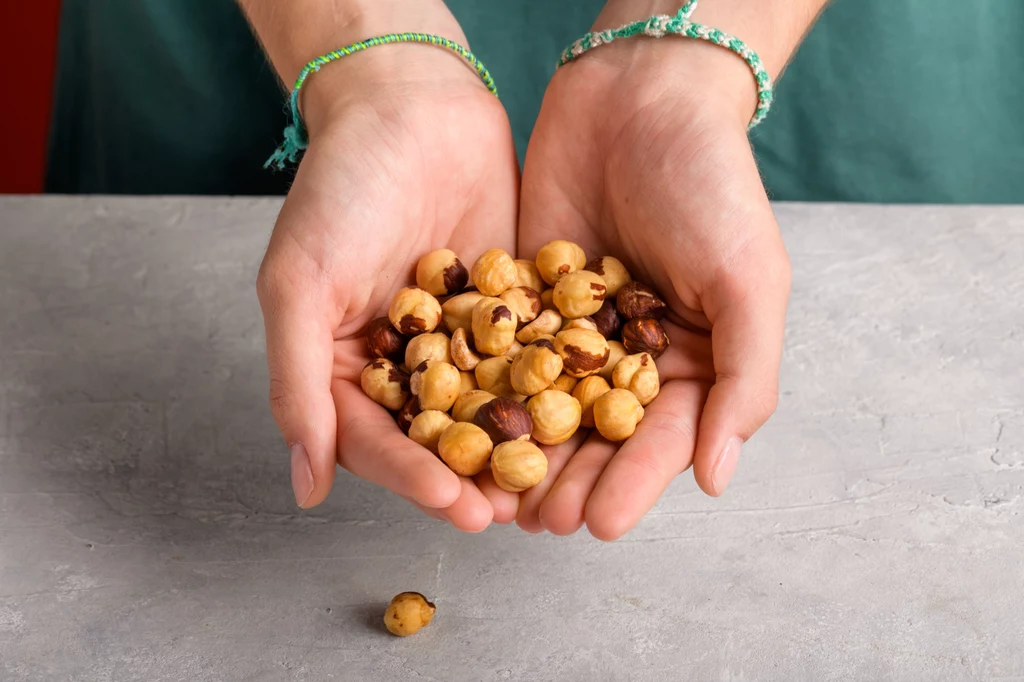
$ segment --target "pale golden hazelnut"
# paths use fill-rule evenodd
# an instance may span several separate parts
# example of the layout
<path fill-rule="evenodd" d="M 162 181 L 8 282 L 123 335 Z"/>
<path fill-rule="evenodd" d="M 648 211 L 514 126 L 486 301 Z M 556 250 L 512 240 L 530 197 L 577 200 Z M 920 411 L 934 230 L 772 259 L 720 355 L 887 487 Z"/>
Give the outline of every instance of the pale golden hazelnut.
<path fill-rule="evenodd" d="M 518 341 L 519 340 L 514 340 L 508 351 L 504 355 L 509 358 L 514 360 L 524 348 L 525 346 Z"/>
<path fill-rule="evenodd" d="M 456 401 L 452 409 L 452 415 L 455 421 L 460 422 L 474 422 L 475 415 L 481 406 L 492 400 L 497 399 L 495 395 L 483 390 L 476 389 L 462 394 Z"/>
<path fill-rule="evenodd" d="M 450 352 L 450 339 L 442 333 L 430 333 L 420 335 L 412 338 L 406 347 L 405 360 L 406 367 L 415 368 L 428 359 L 451 364 L 452 360 Z"/>
<path fill-rule="evenodd" d="M 554 290 L 550 288 L 544 290 L 541 292 L 542 310 L 552 310 L 557 312 L 557 308 L 554 303 L 553 298 Z"/>
<path fill-rule="evenodd" d="M 502 249 L 490 249 L 482 254 L 473 265 L 472 272 L 472 280 L 477 289 L 484 295 L 496 297 L 514 285 L 519 271 L 512 257 Z"/>
<path fill-rule="evenodd" d="M 499 298 L 488 297 L 480 300 L 474 308 L 472 318 L 472 329 L 475 347 L 479 353 L 494 356 L 501 356 L 509 351 L 516 339 L 517 319 L 515 313 Z"/>
<path fill-rule="evenodd" d="M 623 322 L 621 315 L 617 312 L 614 302 L 610 300 L 605 300 L 600 309 L 588 318 L 583 318 L 593 321 L 597 330 L 607 339 L 618 338 Z"/>
<path fill-rule="evenodd" d="M 572 393 L 579 382 L 579 379 L 564 373 L 555 379 L 551 387 L 552 390 L 559 390 L 566 393 Z"/>
<path fill-rule="evenodd" d="M 533 261 L 524 259 L 517 259 L 515 262 L 518 271 L 517 278 L 514 284 L 515 288 L 521 286 L 530 288 L 537 292 L 542 292 L 545 288 L 545 283 Z"/>
<path fill-rule="evenodd" d="M 472 324 L 472 312 L 477 303 L 486 296 L 477 291 L 469 291 L 449 298 L 442 306 L 442 317 L 444 325 L 450 333 L 454 333 L 459 327 L 470 332 Z"/>
<path fill-rule="evenodd" d="M 667 305 L 651 287 L 636 281 L 632 281 L 622 286 L 618 292 L 616 298 L 617 309 L 627 320 L 639 317 L 652 317 L 658 319 L 663 318 L 667 311 Z"/>
<path fill-rule="evenodd" d="M 629 390 L 635 395 L 642 406 L 646 406 L 656 398 L 660 391 L 660 380 L 659 373 L 654 360 L 649 353 L 640 353 L 625 357 L 616 366 L 613 372 L 613 382 L 615 387 Z"/>
<path fill-rule="evenodd" d="M 625 347 L 620 341 L 609 340 L 609 359 L 598 374 L 608 382 L 613 382 L 613 371 L 618 362 L 629 354 Z"/>
<path fill-rule="evenodd" d="M 477 384 L 474 372 L 470 371 L 460 371 L 460 376 L 461 380 L 460 387 L 460 395 L 479 389 Z"/>
<path fill-rule="evenodd" d="M 402 409 L 409 397 L 410 391 L 410 377 L 391 361 L 383 358 L 378 358 L 367 364 L 361 372 L 361 385 L 363 392 L 375 402 L 394 412 Z"/>
<path fill-rule="evenodd" d="M 409 438 L 435 454 L 438 454 L 438 442 L 442 432 L 453 422 L 452 418 L 444 412 L 436 410 L 427 410 L 421 412 L 412 420 L 408 434 Z"/>
<path fill-rule="evenodd" d="M 555 240 L 547 244 L 539 250 L 535 262 L 540 275 L 547 284 L 554 286 L 561 277 L 567 274 L 584 268 L 587 262 L 584 250 L 577 244 L 564 240 Z"/>
<path fill-rule="evenodd" d="M 494 446 L 487 434 L 479 427 L 474 424 L 466 422 L 455 422 L 446 428 L 441 435 L 438 444 L 438 451 L 441 458 L 453 472 L 461 476 L 474 476 L 485 469 Z"/>
<path fill-rule="evenodd" d="M 384 623 L 389 632 L 397 636 L 408 636 L 415 633 L 430 623 L 436 610 L 435 605 L 427 600 L 422 594 L 414 592 L 404 592 L 395 596 L 386 610 L 384 617 Z"/>
<path fill-rule="evenodd" d="M 399 290 L 391 304 L 388 317 L 391 322 L 398 331 L 407 336 L 413 336 L 434 331 L 441 322 L 442 314 L 441 306 L 437 299 L 426 291 L 417 287 L 407 287 Z"/>
<path fill-rule="evenodd" d="M 500 397 L 483 403 L 476 412 L 473 422 L 487 433 L 492 442 L 496 445 L 511 440 L 528 440 L 533 428 L 532 419 L 526 409 L 520 403 L 508 398 Z"/>
<path fill-rule="evenodd" d="M 485 359 L 480 362 L 474 371 L 480 389 L 491 393 L 497 396 L 512 398 L 518 402 L 523 402 L 527 396 L 516 393 L 511 384 L 510 371 L 512 359 L 502 356 Z"/>
<path fill-rule="evenodd" d="M 593 319 L 589 317 L 583 317 L 585 318 L 570 319 L 566 320 L 562 326 L 561 331 L 573 329 L 587 329 L 593 331 L 599 331 L 597 325 Z"/>
<path fill-rule="evenodd" d="M 419 405 L 419 399 L 415 396 L 411 396 L 402 408 L 397 414 L 396 421 L 400 429 L 408 436 L 413 419 L 422 412 Z"/>
<path fill-rule="evenodd" d="M 455 330 L 451 338 L 450 347 L 450 351 L 453 363 L 461 370 L 466 371 L 472 371 L 478 365 L 482 358 L 476 353 L 475 348 L 469 337 L 471 333 L 460 327 Z"/>
<path fill-rule="evenodd" d="M 541 337 L 547 335 L 553 335 L 560 331 L 562 324 L 562 319 L 559 313 L 553 310 L 545 310 L 540 313 L 536 319 L 522 328 L 516 335 L 516 339 L 522 343 L 528 344 Z"/>
<path fill-rule="evenodd" d="M 610 352 L 608 341 L 598 332 L 585 329 L 573 329 L 560 332 L 556 335 L 555 344 L 557 351 L 562 358 L 564 371 L 571 376 L 582 378 L 599 372 L 607 363 Z"/>
<path fill-rule="evenodd" d="M 382 317 L 371 321 L 367 328 L 366 333 L 367 348 L 371 358 L 386 358 L 397 362 L 402 360 L 407 340 L 396 330 L 387 317 Z"/>
<path fill-rule="evenodd" d="M 568 274 L 559 279 L 554 288 L 553 301 L 563 317 L 573 319 L 585 317 L 597 312 L 601 307 L 605 299 L 607 288 L 600 276 L 595 273 L 584 270 L 580 270 Z"/>
<path fill-rule="evenodd" d="M 546 457 L 539 447 L 527 441 L 509 441 L 496 446 L 492 452 L 491 471 L 497 485 L 504 490 L 511 492 L 520 492 L 536 486 L 543 481 L 547 474 L 548 464 Z"/>
<path fill-rule="evenodd" d="M 462 382 L 461 375 L 458 369 L 450 364 L 433 360 L 427 360 L 420 364 L 413 372 L 410 379 L 410 389 L 413 395 L 419 396 L 421 410 L 433 410 L 446 411 L 450 409 L 459 395 Z"/>
<path fill-rule="evenodd" d="M 534 320 L 541 313 L 542 307 L 540 294 L 532 288 L 526 287 L 513 287 L 502 293 L 500 297 L 516 315 L 520 327 Z"/>
<path fill-rule="evenodd" d="M 632 281 L 632 277 L 621 261 L 613 257 L 606 256 L 593 259 L 587 264 L 585 269 L 601 276 L 607 287 L 607 298 L 614 298 L 624 285 Z"/>
<path fill-rule="evenodd" d="M 644 409 L 634 394 L 626 389 L 615 388 L 600 396 L 593 404 L 595 426 L 600 434 L 606 439 L 613 442 L 623 441 L 633 435 L 637 424 L 641 421 L 644 415 Z"/>
<path fill-rule="evenodd" d="M 631 354 L 642 353 L 648 353 L 656 359 L 662 355 L 670 345 L 670 341 L 662 325 L 658 320 L 651 318 L 634 318 L 625 322 L 622 329 L 622 343 Z"/>
<path fill-rule="evenodd" d="M 580 424 L 582 410 L 579 401 L 570 395 L 561 391 L 548 389 L 532 397 L 527 404 L 527 409 L 533 421 L 533 436 L 538 442 L 548 445 L 556 445 L 566 441 L 576 432 Z"/>
<path fill-rule="evenodd" d="M 422 257 L 417 265 L 416 274 L 416 281 L 418 286 L 434 296 L 445 296 L 455 294 L 463 290 L 468 282 L 469 274 L 466 268 L 453 251 L 446 249 L 440 249 L 431 252 Z"/>
<path fill-rule="evenodd" d="M 530 396 L 547 389 L 558 377 L 562 372 L 562 359 L 556 350 L 554 343 L 545 339 L 540 339 L 528 345 L 514 358 L 510 371 L 510 378 L 513 389 L 519 394 Z"/>
<path fill-rule="evenodd" d="M 598 397 L 612 389 L 606 380 L 599 376 L 593 375 L 581 380 L 571 394 L 579 401 L 582 410 L 581 425 L 587 428 L 595 428 L 593 406 Z"/>

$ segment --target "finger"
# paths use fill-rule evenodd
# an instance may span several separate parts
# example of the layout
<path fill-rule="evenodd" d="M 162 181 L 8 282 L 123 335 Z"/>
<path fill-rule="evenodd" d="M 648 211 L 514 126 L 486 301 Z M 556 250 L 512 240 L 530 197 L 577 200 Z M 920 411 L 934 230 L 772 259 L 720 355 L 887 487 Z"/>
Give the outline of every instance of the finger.
<path fill-rule="evenodd" d="M 444 514 L 442 510 L 425 506 L 419 503 L 415 500 L 411 498 L 402 496 L 403 498 L 412 505 L 416 507 L 426 515 L 432 518 L 443 522 L 448 523 L 449 519 Z"/>
<path fill-rule="evenodd" d="M 548 461 L 548 469 L 544 480 L 539 484 L 521 493 L 516 522 L 518 526 L 526 532 L 535 534 L 543 532 L 544 528 L 540 518 L 540 507 L 550 488 L 554 484 L 563 468 L 581 446 L 587 436 L 586 432 L 581 430 L 564 443 L 554 446 L 540 446 Z"/>
<path fill-rule="evenodd" d="M 645 415 L 632 437 L 623 444 L 604 470 L 586 504 L 585 518 L 588 529 L 598 539 L 609 541 L 619 538 L 631 529 L 651 509 L 673 479 L 690 465 L 694 449 L 696 428 L 706 393 L 702 384 L 695 382 L 673 381 L 664 385 L 658 398 L 646 408 Z"/>
<path fill-rule="evenodd" d="M 585 521 L 585 506 L 602 473 L 618 449 L 618 444 L 610 443 L 594 432 L 568 462 L 543 500 L 539 510 L 539 518 L 544 528 L 554 534 L 562 536 L 570 535 L 578 531 Z"/>
<path fill-rule="evenodd" d="M 461 488 L 460 494 L 453 504 L 440 510 L 443 515 L 449 520 L 454 527 L 465 532 L 478 533 L 486 529 L 493 519 L 493 508 L 488 500 L 471 479 L 459 477 Z"/>
<path fill-rule="evenodd" d="M 338 463 L 356 475 L 429 507 L 446 508 L 455 503 L 463 491 L 458 477 L 431 452 L 408 438 L 400 430 L 389 412 L 366 397 L 358 386 L 345 381 L 336 381 L 334 391 L 334 397 L 338 418 Z"/>
<path fill-rule="evenodd" d="M 489 502 L 493 510 L 493 521 L 500 524 L 508 524 L 515 520 L 519 504 L 519 494 L 501 489 L 496 483 L 490 470 L 486 470 L 474 478 L 477 487 Z"/>

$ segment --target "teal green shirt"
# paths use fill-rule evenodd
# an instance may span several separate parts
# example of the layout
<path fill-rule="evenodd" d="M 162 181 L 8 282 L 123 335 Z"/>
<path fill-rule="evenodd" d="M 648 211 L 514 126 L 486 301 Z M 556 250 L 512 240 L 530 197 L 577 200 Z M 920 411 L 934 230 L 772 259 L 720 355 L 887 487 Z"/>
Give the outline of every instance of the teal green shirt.
<path fill-rule="evenodd" d="M 1005 0 L 977 0 L 968 4 L 952 0 L 836 0 L 824 14 L 778 85 L 775 109 L 751 137 L 771 197 L 782 200 L 1024 203 L 1024 3 Z M 264 194 L 285 191 L 290 174 L 263 171 L 263 162 L 279 142 L 286 121 L 284 96 L 233 0 L 64 0 L 47 187 L 52 192 Z M 490 68 L 502 92 L 521 159 L 557 55 L 568 43 L 588 30 L 604 0 L 506 0 L 502 2 L 448 0 L 477 53 Z"/>

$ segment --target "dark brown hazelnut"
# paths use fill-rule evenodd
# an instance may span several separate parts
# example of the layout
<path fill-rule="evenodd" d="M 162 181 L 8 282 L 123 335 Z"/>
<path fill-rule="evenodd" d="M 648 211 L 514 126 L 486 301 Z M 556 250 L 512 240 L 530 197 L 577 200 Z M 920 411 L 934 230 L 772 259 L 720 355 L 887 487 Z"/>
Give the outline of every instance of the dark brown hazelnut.
<path fill-rule="evenodd" d="M 402 360 L 407 340 L 393 326 L 387 316 L 372 320 L 367 328 L 366 333 L 367 348 L 371 358 L 386 358 L 398 362 Z"/>
<path fill-rule="evenodd" d="M 643 317 L 658 319 L 663 318 L 668 310 L 666 304 L 651 287 L 638 282 L 632 281 L 622 286 L 618 292 L 616 299 L 616 307 L 619 313 L 628 319 Z"/>
<path fill-rule="evenodd" d="M 660 321 L 652 318 L 636 318 L 628 321 L 622 327 L 622 342 L 628 352 L 632 354 L 647 353 L 656 359 L 662 355 L 671 343 Z"/>
<path fill-rule="evenodd" d="M 525 408 L 519 403 L 509 398 L 499 397 L 483 404 L 477 411 L 474 417 L 474 423 L 488 434 L 494 444 L 517 440 L 528 440 L 533 428 L 532 418 Z"/>
<path fill-rule="evenodd" d="M 412 396 L 398 413 L 396 419 L 398 425 L 403 432 L 408 435 L 413 419 L 422 411 L 419 404 L 419 398 L 416 396 Z"/>
<path fill-rule="evenodd" d="M 598 331 L 607 339 L 612 339 L 618 336 L 622 326 L 622 318 L 616 310 L 614 301 L 606 300 L 598 311 L 590 316 Z"/>

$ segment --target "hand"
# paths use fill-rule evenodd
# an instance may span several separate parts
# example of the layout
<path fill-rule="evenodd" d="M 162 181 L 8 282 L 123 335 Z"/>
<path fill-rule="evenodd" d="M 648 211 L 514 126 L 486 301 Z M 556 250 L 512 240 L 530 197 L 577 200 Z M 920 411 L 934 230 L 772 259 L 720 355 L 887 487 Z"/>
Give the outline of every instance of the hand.
<path fill-rule="evenodd" d="M 774 412 L 790 274 L 788 259 L 747 140 L 746 125 L 754 109 L 754 84 L 743 62 L 719 47 L 669 37 L 659 41 L 636 39 L 604 46 L 558 72 L 550 85 L 528 150 L 523 179 L 519 244 L 521 254 L 529 255 L 553 238 L 578 241 L 591 257 L 614 254 L 627 264 L 635 278 L 657 287 L 672 309 L 665 324 L 672 346 L 658 362 L 664 386 L 632 438 L 623 445 L 607 443 L 595 433 L 546 450 L 550 461 L 548 479 L 522 496 L 517 522 L 526 530 L 570 534 L 584 523 L 598 539 L 615 539 L 630 530 L 653 505 L 674 477 L 692 465 L 697 483 L 708 495 L 721 495 L 733 474 L 741 446 Z"/>
<path fill-rule="evenodd" d="M 518 189 L 518 167 L 508 122 L 502 106 L 459 57 L 428 45 L 393 45 L 369 50 L 325 68 L 311 78 L 302 102 L 311 141 L 275 227 L 258 279 L 258 292 L 265 319 L 273 414 L 291 450 L 292 479 L 298 505 L 309 508 L 323 501 L 332 486 L 336 463 L 412 501 L 431 515 L 470 532 L 484 529 L 493 519 L 508 522 L 514 519 L 518 497 L 498 489 L 488 473 L 474 480 L 460 479 L 432 454 L 402 434 L 390 413 L 361 394 L 360 373 L 368 357 L 362 331 L 369 320 L 385 314 L 393 294 L 412 280 L 417 258 L 430 250 L 449 246 L 470 264 L 488 247 L 514 248 Z M 453 39 L 465 41 L 456 26 L 445 33 Z"/>

